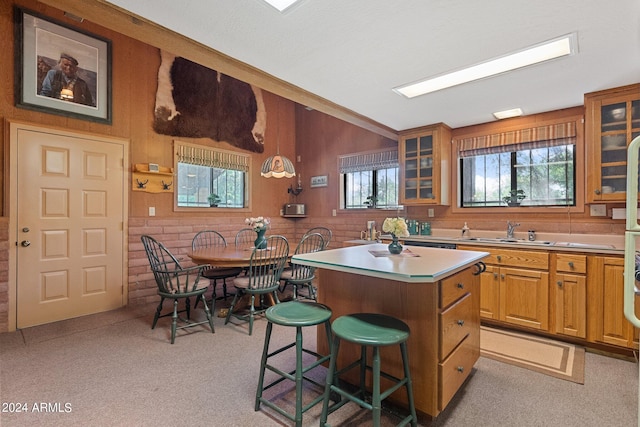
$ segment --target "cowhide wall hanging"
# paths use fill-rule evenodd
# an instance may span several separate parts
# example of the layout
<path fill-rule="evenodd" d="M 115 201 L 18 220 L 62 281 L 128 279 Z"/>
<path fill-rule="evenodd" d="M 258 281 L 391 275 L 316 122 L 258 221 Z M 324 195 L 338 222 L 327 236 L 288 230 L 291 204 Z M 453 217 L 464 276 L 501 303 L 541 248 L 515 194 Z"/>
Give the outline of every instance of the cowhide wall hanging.
<path fill-rule="evenodd" d="M 158 88 L 156 96 L 154 130 L 161 134 L 196 138 L 207 137 L 217 141 L 225 141 L 239 148 L 260 153 L 264 152 L 264 138 L 266 126 L 266 113 L 261 89 L 167 52 L 161 50 L 161 63 L 158 74 Z"/>

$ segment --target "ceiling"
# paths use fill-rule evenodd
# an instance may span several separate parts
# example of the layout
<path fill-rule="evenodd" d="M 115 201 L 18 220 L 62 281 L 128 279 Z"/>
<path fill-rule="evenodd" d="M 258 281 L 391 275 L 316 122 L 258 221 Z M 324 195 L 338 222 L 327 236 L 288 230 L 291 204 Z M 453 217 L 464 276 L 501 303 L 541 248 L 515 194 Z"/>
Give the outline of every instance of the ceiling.
<path fill-rule="evenodd" d="M 453 128 L 494 121 L 493 112 L 520 107 L 526 115 L 581 105 L 584 93 L 640 82 L 640 2 L 636 0 L 535 0 L 396 0 L 302 0 L 282 14 L 261 0 L 224 1 L 220 0 L 108 0 L 114 5 L 178 33 L 284 81 L 397 131 L 443 121 Z M 407 100 L 392 91 L 394 87 L 475 64 L 573 32 L 577 33 L 578 53 L 574 55 Z"/>

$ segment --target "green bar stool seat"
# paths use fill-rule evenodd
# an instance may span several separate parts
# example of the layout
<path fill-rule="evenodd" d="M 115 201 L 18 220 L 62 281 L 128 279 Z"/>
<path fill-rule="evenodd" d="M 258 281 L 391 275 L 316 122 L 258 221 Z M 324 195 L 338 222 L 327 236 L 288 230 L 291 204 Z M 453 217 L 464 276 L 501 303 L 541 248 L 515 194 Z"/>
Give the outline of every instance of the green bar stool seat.
<path fill-rule="evenodd" d="M 381 404 L 383 400 L 402 386 L 406 388 L 410 414 L 397 425 L 402 426 L 409 424 L 417 427 L 417 418 L 414 403 L 406 342 L 410 335 L 410 329 L 403 321 L 387 315 L 368 313 L 358 313 L 342 316 L 335 319 L 332 325 L 333 341 L 329 369 L 327 375 L 320 425 L 327 426 L 328 415 L 350 401 L 372 411 L 373 415 L 373 426 L 380 427 Z M 403 363 L 404 378 L 400 379 L 381 370 L 379 347 L 399 344 Z M 359 359 L 340 370 L 336 370 L 336 362 L 341 339 L 361 346 L 361 355 Z M 355 394 L 339 386 L 339 376 L 356 367 L 360 368 L 360 382 L 359 387 Z M 372 380 L 371 403 L 365 402 L 365 382 L 367 369 L 372 372 Z M 380 387 L 381 376 L 396 383 L 381 393 Z M 373 347 L 372 365 L 367 365 L 367 347 Z M 330 396 L 337 394 L 341 398 L 330 406 Z"/>
<path fill-rule="evenodd" d="M 331 346 L 331 329 L 330 320 L 332 313 L 327 306 L 317 303 L 309 302 L 291 301 L 277 304 L 266 310 L 265 315 L 268 321 L 266 331 L 255 404 L 255 411 L 259 410 L 262 403 L 295 422 L 296 426 L 302 426 L 302 414 L 323 400 L 322 392 L 313 400 L 303 407 L 302 402 L 303 379 L 323 389 L 325 386 L 304 375 L 309 371 L 328 361 L 332 355 L 321 355 L 316 352 L 303 347 L 303 339 L 302 328 L 317 325 L 324 324 L 326 331 L 329 347 Z M 263 392 L 286 379 L 295 382 L 296 396 L 296 403 L 295 415 L 287 412 L 269 400 L 263 397 Z M 269 345 L 273 324 L 296 328 L 296 336 L 295 341 L 269 353 Z M 286 372 L 268 363 L 268 359 L 285 351 L 295 346 L 296 356 L 296 367 L 294 371 Z M 266 368 L 275 373 L 279 376 L 269 384 L 264 385 L 264 377 Z M 311 354 L 317 358 L 315 362 L 303 367 L 303 353 Z"/>

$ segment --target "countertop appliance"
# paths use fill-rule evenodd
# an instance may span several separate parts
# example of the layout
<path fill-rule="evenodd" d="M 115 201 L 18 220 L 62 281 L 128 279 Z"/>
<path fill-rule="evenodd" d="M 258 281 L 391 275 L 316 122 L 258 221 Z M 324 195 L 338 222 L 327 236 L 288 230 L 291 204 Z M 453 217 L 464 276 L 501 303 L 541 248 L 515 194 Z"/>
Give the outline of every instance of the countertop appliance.
<path fill-rule="evenodd" d="M 305 215 L 306 213 L 306 205 L 304 204 L 285 204 L 283 207 L 283 211 L 284 215 Z"/>
<path fill-rule="evenodd" d="M 633 139 L 628 148 L 627 153 L 627 158 L 626 217 L 625 246 L 624 271 L 624 312 L 625 316 L 635 327 L 640 328 L 640 321 L 635 314 L 634 305 L 636 294 L 639 292 L 636 286 L 636 273 L 637 265 L 636 261 L 637 247 L 636 241 L 640 236 L 640 225 L 638 222 L 638 193 L 638 167 L 640 144 L 640 135 Z M 640 391 L 639 389 L 638 412 L 638 426 L 640 426 Z"/>

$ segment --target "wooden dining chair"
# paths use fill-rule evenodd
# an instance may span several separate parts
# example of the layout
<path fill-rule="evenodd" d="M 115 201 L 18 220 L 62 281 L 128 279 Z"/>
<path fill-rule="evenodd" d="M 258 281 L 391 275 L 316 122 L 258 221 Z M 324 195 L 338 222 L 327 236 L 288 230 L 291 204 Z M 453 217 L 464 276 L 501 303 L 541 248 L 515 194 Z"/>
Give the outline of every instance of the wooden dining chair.
<path fill-rule="evenodd" d="M 305 232 L 305 235 L 314 233 L 318 233 L 322 236 L 324 243 L 324 245 L 323 249 L 327 249 L 332 238 L 332 232 L 329 228 L 320 226 L 316 227 L 314 227 L 310 229 Z"/>
<path fill-rule="evenodd" d="M 254 246 L 254 242 L 257 236 L 255 231 L 251 228 L 243 228 L 236 233 L 235 239 L 235 243 L 236 247 L 243 248 L 249 248 Z"/>
<path fill-rule="evenodd" d="M 157 293 L 161 298 L 152 322 L 152 329 L 154 329 L 160 317 L 172 316 L 171 333 L 171 345 L 175 342 L 176 333 L 177 329 L 182 329 L 208 323 L 212 333 L 215 332 L 212 316 L 208 306 L 204 303 L 204 309 L 207 320 L 193 323 L 190 319 L 190 298 L 202 297 L 208 288 L 208 284 L 199 283 L 203 272 L 209 265 L 200 265 L 184 268 L 171 252 L 161 243 L 149 235 L 142 235 L 141 240 L 145 249 L 158 289 Z M 161 315 L 164 299 L 173 299 L 173 311 Z M 179 300 L 185 300 L 185 309 L 178 310 Z M 186 311 L 186 319 L 179 318 L 178 314 Z M 177 327 L 178 320 L 185 322 L 184 326 Z"/>
<path fill-rule="evenodd" d="M 217 297 L 216 289 L 218 280 L 222 280 L 223 290 L 223 299 L 227 300 L 227 284 L 226 279 L 234 277 L 242 273 L 243 269 L 240 267 L 220 267 L 212 266 L 203 271 L 203 276 L 210 280 L 213 289 L 211 307 L 213 312 L 215 301 Z M 226 239 L 218 232 L 213 230 L 204 230 L 197 233 L 192 240 L 192 250 L 214 247 L 227 247 Z"/>
<path fill-rule="evenodd" d="M 229 322 L 232 317 L 249 322 L 249 335 L 252 335 L 254 317 L 264 312 L 268 308 L 265 304 L 265 296 L 271 295 L 275 303 L 279 303 L 277 292 L 280 282 L 280 276 L 288 258 L 289 246 L 287 239 L 283 236 L 275 235 L 267 238 L 267 249 L 253 249 L 248 270 L 246 275 L 234 278 L 233 282 L 236 292 L 226 317 L 225 324 Z M 238 301 L 245 295 L 250 295 L 250 305 L 247 314 L 246 310 L 235 312 Z M 256 296 L 258 300 L 256 305 Z"/>
<path fill-rule="evenodd" d="M 293 288 L 293 299 L 311 299 L 317 302 L 317 297 L 313 282 L 315 278 L 315 268 L 295 263 L 290 263 L 290 268 L 285 269 L 280 278 L 282 285 L 279 292 L 283 293 L 290 284 Z M 305 234 L 297 246 L 294 253 L 295 255 L 322 251 L 324 248 L 324 241 L 321 233 L 312 233 L 310 234 Z M 306 287 L 307 291 L 306 295 L 298 291 L 302 287 Z"/>

